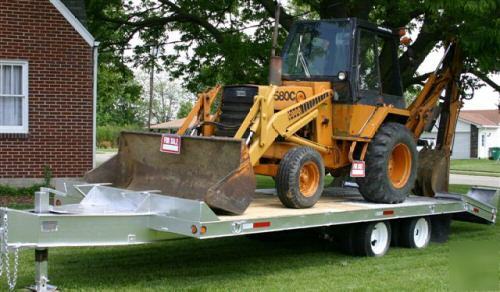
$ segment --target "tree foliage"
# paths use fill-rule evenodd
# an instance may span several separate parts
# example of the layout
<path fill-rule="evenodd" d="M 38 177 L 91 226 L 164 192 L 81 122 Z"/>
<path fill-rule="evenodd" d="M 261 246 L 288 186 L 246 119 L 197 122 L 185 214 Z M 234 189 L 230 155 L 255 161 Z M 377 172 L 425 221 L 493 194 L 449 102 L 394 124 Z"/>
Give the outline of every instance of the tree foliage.
<path fill-rule="evenodd" d="M 177 118 L 179 119 L 187 117 L 187 115 L 191 112 L 193 105 L 193 103 L 189 101 L 184 101 L 180 103 L 180 105 L 179 109 L 177 113 Z"/>
<path fill-rule="evenodd" d="M 157 65 L 169 72 L 173 78 L 182 77 L 190 90 L 196 91 L 219 82 L 226 83 L 265 83 L 267 79 L 267 68 L 270 51 L 273 19 L 277 3 L 272 0 L 176 0 L 145 0 L 138 3 L 130 1 L 121 6 L 116 5 L 115 1 L 100 1 L 100 9 L 95 11 L 95 17 L 105 24 L 106 30 L 112 30 L 114 37 L 104 45 L 109 51 L 124 52 L 133 36 L 141 38 L 141 44 L 135 46 L 132 60 L 139 64 L 147 63 L 151 45 L 160 46 L 166 54 L 162 55 Z M 405 27 L 411 30 L 420 30 L 418 36 L 400 56 L 400 64 L 405 89 L 420 82 L 425 78 L 416 74 L 417 69 L 431 50 L 450 38 L 459 38 L 462 47 L 466 72 L 470 72 L 499 91 L 499 86 L 488 77 L 488 73 L 495 73 L 499 71 L 500 26 L 498 0 L 453 0 L 293 0 L 289 6 L 282 10 L 280 17 L 280 43 L 282 43 L 293 21 L 302 18 L 333 18 L 356 17 L 366 19 L 378 24 L 394 28 Z M 468 83 L 477 84 L 477 78 Z"/>
<path fill-rule="evenodd" d="M 102 44 L 99 57 L 99 61 L 97 113 L 97 122 L 98 126 L 111 125 L 121 126 L 133 124 L 138 125 L 143 123 L 139 110 L 141 106 L 141 87 L 139 83 L 135 81 L 134 75 L 130 68 L 126 66 L 122 57 L 122 53 L 110 48 L 109 43 L 122 40 L 124 37 L 121 31 L 111 29 L 102 19 L 98 18 L 98 12 L 107 7 L 114 7 L 119 10 L 122 6 L 121 0 L 102 1 L 98 0 L 91 0 L 86 2 L 87 6 L 88 17 L 87 24 L 90 31 Z"/>
<path fill-rule="evenodd" d="M 176 118 L 179 114 L 184 112 L 187 104 L 191 105 L 191 101 L 194 99 L 194 95 L 185 90 L 178 82 L 171 81 L 167 74 L 155 74 L 153 82 L 152 118 L 152 124 L 164 123 Z M 142 101 L 140 112 L 143 120 L 148 120 L 149 110 L 150 88 L 150 75 L 143 72 L 138 74 L 136 78 L 144 89 L 142 95 Z"/>

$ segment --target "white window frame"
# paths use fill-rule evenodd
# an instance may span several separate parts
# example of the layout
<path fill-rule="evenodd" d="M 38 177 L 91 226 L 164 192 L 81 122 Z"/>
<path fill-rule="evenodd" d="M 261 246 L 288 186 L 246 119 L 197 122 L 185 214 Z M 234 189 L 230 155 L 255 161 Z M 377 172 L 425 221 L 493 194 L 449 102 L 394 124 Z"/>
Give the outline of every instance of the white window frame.
<path fill-rule="evenodd" d="M 4 126 L 0 125 L 0 134 L 27 134 L 29 131 L 29 65 L 27 61 L 13 60 L 0 60 L 0 65 L 15 66 L 22 66 L 22 126 Z M 3 70 L 0 70 L 0 80 L 2 80 L 2 74 L 1 76 Z M 0 92 L 0 96 L 4 96 L 1 94 Z M 4 95 L 7 96 L 12 96 L 10 95 Z"/>

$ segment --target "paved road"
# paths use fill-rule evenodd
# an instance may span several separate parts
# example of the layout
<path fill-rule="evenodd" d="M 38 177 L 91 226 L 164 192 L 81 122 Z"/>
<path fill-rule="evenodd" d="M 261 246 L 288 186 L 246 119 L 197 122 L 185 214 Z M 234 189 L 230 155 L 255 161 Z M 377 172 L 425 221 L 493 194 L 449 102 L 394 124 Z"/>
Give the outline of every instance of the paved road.
<path fill-rule="evenodd" d="M 495 187 L 500 188 L 500 177 L 475 176 L 466 175 L 458 174 L 450 174 L 450 183 L 453 184 L 476 185 L 483 186 Z M 106 153 L 104 154 L 97 154 L 96 159 L 97 165 L 100 165 L 115 155 L 115 153 Z"/>
<path fill-rule="evenodd" d="M 117 153 L 97 153 L 96 156 L 96 166 L 99 166 L 106 161 L 113 157 Z"/>
<path fill-rule="evenodd" d="M 460 174 L 450 174 L 450 184 L 455 184 L 474 185 L 500 188 L 500 177 L 477 176 L 466 175 Z"/>

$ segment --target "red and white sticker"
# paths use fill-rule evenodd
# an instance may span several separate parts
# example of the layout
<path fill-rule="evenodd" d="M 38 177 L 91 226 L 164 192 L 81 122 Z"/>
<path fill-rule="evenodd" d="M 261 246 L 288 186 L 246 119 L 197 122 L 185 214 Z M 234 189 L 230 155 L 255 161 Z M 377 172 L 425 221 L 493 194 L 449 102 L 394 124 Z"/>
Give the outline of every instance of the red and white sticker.
<path fill-rule="evenodd" d="M 242 227 L 243 227 L 243 230 L 253 229 L 262 228 L 267 228 L 271 226 L 271 222 L 267 221 L 263 222 L 259 222 L 249 223 L 244 223 Z"/>
<path fill-rule="evenodd" d="M 363 161 L 353 161 L 352 163 L 350 175 L 352 177 L 365 177 L 365 162 Z"/>
<path fill-rule="evenodd" d="M 162 135 L 160 150 L 161 152 L 173 154 L 180 154 L 181 150 L 181 137 L 177 135 L 169 134 Z"/>

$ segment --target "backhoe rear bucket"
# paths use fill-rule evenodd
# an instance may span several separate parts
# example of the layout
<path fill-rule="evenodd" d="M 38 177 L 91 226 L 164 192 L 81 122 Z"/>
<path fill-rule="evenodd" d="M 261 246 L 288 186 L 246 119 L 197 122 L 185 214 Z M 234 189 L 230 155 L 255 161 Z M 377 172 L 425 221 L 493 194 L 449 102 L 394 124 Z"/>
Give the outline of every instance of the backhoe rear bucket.
<path fill-rule="evenodd" d="M 240 140 L 224 138 L 182 137 L 180 154 L 170 154 L 160 152 L 161 134 L 123 132 L 120 137 L 120 145 L 118 154 L 102 165 L 89 172 L 85 176 L 85 180 L 90 183 L 111 183 L 116 187 L 142 191 L 150 191 L 157 190 L 165 195 L 195 200 L 204 201 L 213 209 L 222 211 L 227 213 L 242 214 L 251 202 L 256 188 L 255 178 L 246 145 Z"/>
<path fill-rule="evenodd" d="M 450 156 L 448 151 L 442 150 L 435 150 L 427 148 L 423 148 L 419 153 L 418 159 L 417 178 L 415 185 L 414 193 L 417 195 L 429 197 L 434 197 L 437 192 L 447 192 L 449 184 L 449 176 Z"/>

